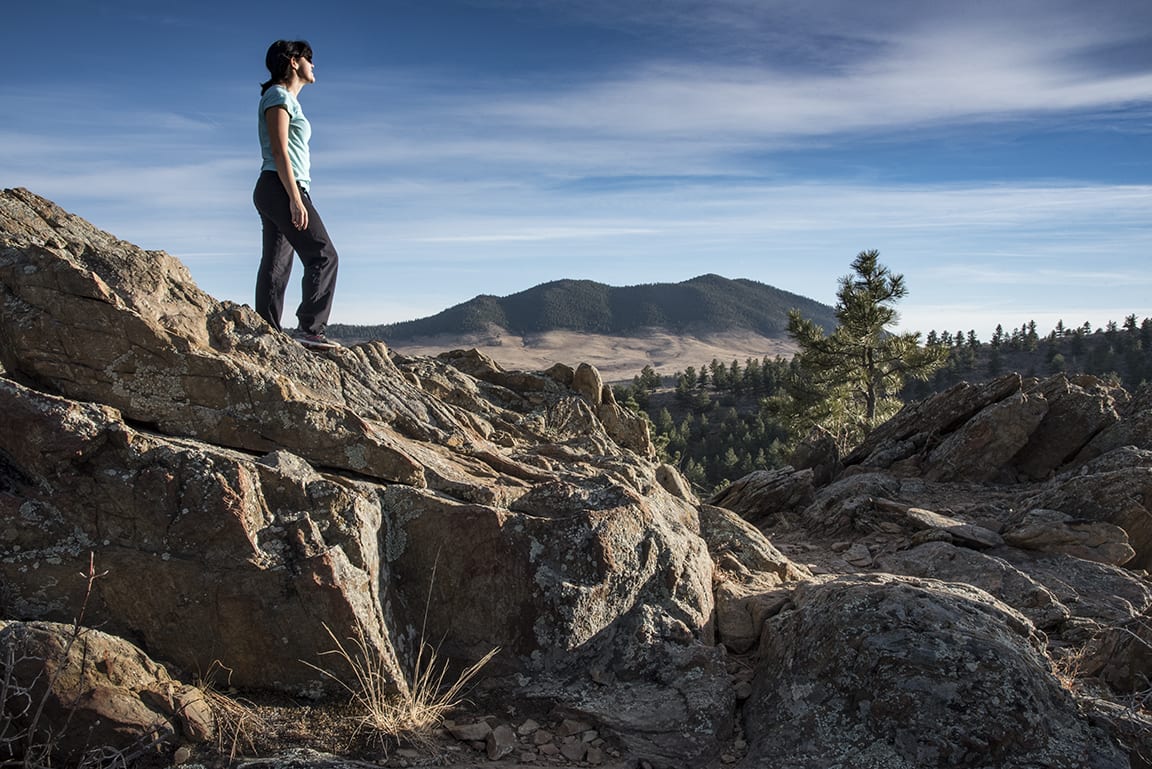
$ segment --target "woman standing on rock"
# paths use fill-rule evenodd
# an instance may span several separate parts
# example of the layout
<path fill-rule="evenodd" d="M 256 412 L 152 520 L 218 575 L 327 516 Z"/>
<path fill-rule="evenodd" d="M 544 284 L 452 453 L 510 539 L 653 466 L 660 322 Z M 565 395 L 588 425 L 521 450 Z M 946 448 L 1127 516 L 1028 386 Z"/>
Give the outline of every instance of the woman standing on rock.
<path fill-rule="evenodd" d="M 310 197 L 310 164 L 309 143 L 311 128 L 297 98 L 302 88 L 315 80 L 312 49 L 307 42 L 278 40 L 267 51 L 266 62 L 271 78 L 263 84 L 259 110 L 259 137 L 263 161 L 253 197 L 263 225 L 263 251 L 256 284 L 255 310 L 270 324 L 279 331 L 285 294 L 293 263 L 293 252 L 298 254 L 304 266 L 301 302 L 297 310 L 298 328 L 289 333 L 306 347 L 324 349 L 339 346 L 326 338 L 325 331 L 332 304 L 339 258 Z"/>

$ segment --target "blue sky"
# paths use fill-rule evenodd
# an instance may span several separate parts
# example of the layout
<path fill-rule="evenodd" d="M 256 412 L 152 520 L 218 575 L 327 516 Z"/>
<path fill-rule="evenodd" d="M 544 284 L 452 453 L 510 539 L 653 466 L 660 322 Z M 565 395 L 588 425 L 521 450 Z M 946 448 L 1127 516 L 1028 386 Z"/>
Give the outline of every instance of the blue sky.
<path fill-rule="evenodd" d="M 332 322 L 383 323 L 428 315 L 482 293 L 504 295 L 559 278 L 584 278 L 617 285 L 684 280 L 705 273 L 754 279 L 829 303 L 857 251 L 879 248 L 882 262 L 905 276 L 911 293 L 901 305 L 904 329 L 975 330 L 981 336 L 1034 319 L 1042 329 L 1152 315 L 1152 3 L 1141 0 L 967 0 L 961 4 L 908 0 L 438 0 L 318 1 L 40 0 L 6 7 L 0 37 L 7 67 L 0 83 L 0 185 L 28 187 L 124 239 L 181 257 L 202 287 L 217 297 L 250 303 L 261 237 L 250 195 L 259 164 L 255 117 L 265 49 L 275 38 L 308 39 L 314 47 L 317 81 L 300 95 L 313 127 L 313 197 L 341 255 L 341 274 Z"/>

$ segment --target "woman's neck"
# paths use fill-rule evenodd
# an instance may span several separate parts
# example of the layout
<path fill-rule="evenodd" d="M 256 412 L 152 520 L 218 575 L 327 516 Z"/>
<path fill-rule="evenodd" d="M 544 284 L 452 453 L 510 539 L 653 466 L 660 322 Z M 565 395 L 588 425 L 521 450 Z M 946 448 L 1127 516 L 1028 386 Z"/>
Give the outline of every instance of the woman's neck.
<path fill-rule="evenodd" d="M 305 83 L 304 81 L 293 73 L 291 77 L 286 81 L 282 81 L 277 84 L 290 92 L 293 96 L 298 96 Z"/>

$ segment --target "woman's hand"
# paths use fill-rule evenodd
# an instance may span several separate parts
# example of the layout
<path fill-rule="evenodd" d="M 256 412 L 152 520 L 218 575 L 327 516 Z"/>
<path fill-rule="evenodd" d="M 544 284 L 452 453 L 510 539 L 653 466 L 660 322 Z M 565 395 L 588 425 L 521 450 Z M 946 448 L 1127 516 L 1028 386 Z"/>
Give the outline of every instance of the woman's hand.
<path fill-rule="evenodd" d="M 290 207 L 292 224 L 299 230 L 303 230 L 307 228 L 308 224 L 308 212 L 301 199 L 296 198 L 291 200 Z"/>

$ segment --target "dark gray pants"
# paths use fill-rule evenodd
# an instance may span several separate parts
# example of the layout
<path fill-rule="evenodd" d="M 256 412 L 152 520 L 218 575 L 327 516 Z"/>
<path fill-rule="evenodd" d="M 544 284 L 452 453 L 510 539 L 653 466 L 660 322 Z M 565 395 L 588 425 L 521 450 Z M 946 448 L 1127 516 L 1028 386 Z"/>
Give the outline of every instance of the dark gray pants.
<path fill-rule="evenodd" d="M 324 226 L 307 193 L 302 191 L 302 199 L 308 214 L 308 227 L 301 231 L 292 225 L 289 198 L 276 172 L 265 171 L 260 174 L 253 193 L 253 200 L 263 225 L 263 252 L 256 283 L 255 310 L 271 325 L 279 331 L 286 290 L 293 264 L 293 251 L 299 256 L 304 267 L 302 282 L 302 299 L 296 313 L 300 330 L 321 335 L 325 330 L 331 310 L 338 267 L 338 257 Z"/>

